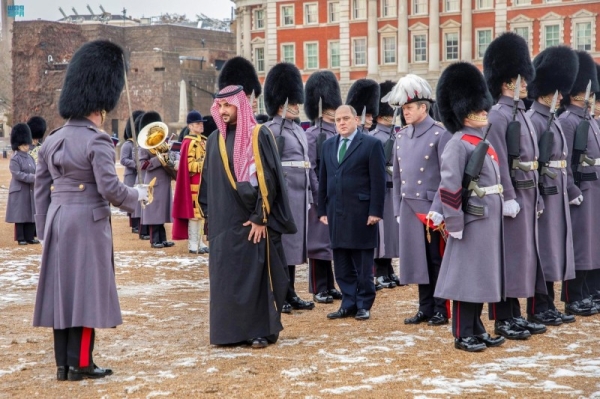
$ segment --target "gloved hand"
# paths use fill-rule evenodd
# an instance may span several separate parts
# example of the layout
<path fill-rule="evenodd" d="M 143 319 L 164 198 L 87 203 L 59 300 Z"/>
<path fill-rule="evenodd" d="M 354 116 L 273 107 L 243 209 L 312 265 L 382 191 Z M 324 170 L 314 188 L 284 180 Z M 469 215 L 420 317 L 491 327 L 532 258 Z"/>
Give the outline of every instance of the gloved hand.
<path fill-rule="evenodd" d="M 583 199 L 583 195 L 579 195 L 579 196 L 569 202 L 570 205 L 574 205 L 578 206 L 582 203 Z"/>
<path fill-rule="evenodd" d="M 448 234 L 452 237 L 456 239 L 461 240 L 463 236 L 463 230 L 456 232 L 448 232 Z"/>
<path fill-rule="evenodd" d="M 148 193 L 148 187 L 147 185 L 143 185 L 139 184 L 134 186 L 138 193 L 138 201 L 147 201 L 149 200 Z"/>
<path fill-rule="evenodd" d="M 505 201 L 504 203 L 503 216 L 508 216 L 512 218 L 515 218 L 519 212 L 520 211 L 520 207 L 518 203 L 513 199 L 514 200 Z"/>
<path fill-rule="evenodd" d="M 399 224 L 400 222 L 400 218 L 398 215 L 396 218 L 397 223 Z"/>
<path fill-rule="evenodd" d="M 443 222 L 444 218 L 444 216 L 434 211 L 430 211 L 426 217 L 432 221 L 434 226 L 438 226 Z"/>

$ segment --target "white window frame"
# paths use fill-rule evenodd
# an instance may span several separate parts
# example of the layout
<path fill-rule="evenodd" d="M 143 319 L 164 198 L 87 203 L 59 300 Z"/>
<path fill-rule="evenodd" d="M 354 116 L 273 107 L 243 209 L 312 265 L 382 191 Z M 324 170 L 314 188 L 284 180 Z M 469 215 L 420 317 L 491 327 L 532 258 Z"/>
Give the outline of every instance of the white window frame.
<path fill-rule="evenodd" d="M 428 12 L 428 0 L 412 0 L 412 4 L 411 15 L 426 15 Z"/>
<path fill-rule="evenodd" d="M 381 0 L 381 18 L 397 18 L 398 14 L 398 1 L 396 0 Z"/>
<path fill-rule="evenodd" d="M 283 27 L 291 27 L 295 26 L 295 5 L 293 4 L 285 4 L 280 6 L 280 26 Z M 292 22 L 288 24 L 285 23 L 286 16 L 284 13 L 284 9 L 288 9 L 286 8 L 291 8 L 292 12 L 291 11 L 291 16 Z"/>
<path fill-rule="evenodd" d="M 355 37 L 353 38 L 352 39 L 352 65 L 355 66 L 359 67 L 366 66 L 367 64 L 367 38 L 365 37 Z M 356 59 L 357 61 L 356 52 L 356 42 L 360 40 L 364 42 L 364 63 L 357 64 Z"/>
<path fill-rule="evenodd" d="M 328 42 L 328 67 L 331 69 L 339 69 L 341 65 L 340 43 L 340 41 L 338 40 L 331 40 L 329 41 Z M 338 65 L 334 65 L 333 60 L 333 49 L 332 45 L 337 43 L 337 50 L 338 54 L 337 55 Z"/>
<path fill-rule="evenodd" d="M 393 34 L 382 34 L 380 39 L 381 57 L 381 65 L 397 65 L 398 56 L 397 35 Z M 386 53 L 385 44 L 386 40 L 390 40 L 390 38 L 393 42 L 393 61 L 386 61 Z"/>
<path fill-rule="evenodd" d="M 444 30 L 442 34 L 443 44 L 443 57 L 444 61 L 450 61 L 452 62 L 460 60 L 461 55 L 460 50 L 461 52 L 460 43 L 461 45 L 460 34 L 460 30 L 454 29 L 449 30 Z M 450 35 L 456 35 L 456 58 L 448 58 L 448 45 L 447 36 Z"/>
<path fill-rule="evenodd" d="M 340 6 L 339 1 L 330 1 L 327 3 L 327 7 L 328 23 L 339 23 L 340 21 Z M 333 12 L 332 8 L 334 4 L 337 5 L 337 12 Z M 335 19 L 332 17 L 335 16 Z"/>
<path fill-rule="evenodd" d="M 261 46 L 254 46 L 253 49 L 254 64 L 256 69 L 257 73 L 264 73 L 266 68 L 264 67 L 266 66 L 265 61 L 265 50 L 264 45 L 259 45 Z M 260 68 L 259 59 L 257 55 L 257 50 L 262 50 L 262 69 Z"/>
<path fill-rule="evenodd" d="M 411 42 L 412 46 L 412 57 L 411 59 L 413 64 L 423 63 L 427 63 L 429 58 L 428 49 L 428 33 L 425 31 L 415 31 L 417 32 L 412 32 Z M 416 51 L 417 50 L 416 45 L 416 40 L 417 36 L 424 36 L 425 38 L 425 44 L 424 48 L 425 52 L 425 59 L 423 60 L 416 60 L 417 56 Z"/>
<path fill-rule="evenodd" d="M 287 43 L 281 43 L 281 49 L 280 47 L 281 55 L 281 61 L 286 62 L 288 62 L 294 64 L 296 63 L 296 54 L 295 43 L 291 42 Z M 284 48 L 288 46 L 292 46 L 292 52 L 293 58 L 290 62 L 290 60 L 286 60 Z"/>
<path fill-rule="evenodd" d="M 265 28 L 265 9 L 263 8 L 253 9 L 253 29 L 256 30 L 264 30 Z M 262 13 L 262 19 L 258 19 L 257 16 L 258 13 Z M 262 26 L 258 26 L 258 21 L 262 21 Z"/>
<path fill-rule="evenodd" d="M 494 0 L 477 0 L 476 3 L 476 9 L 479 10 L 484 10 L 493 9 L 494 7 Z M 485 4 L 483 4 L 484 2 L 487 3 L 489 3 L 489 5 Z"/>
<path fill-rule="evenodd" d="M 555 3 L 559 3 L 562 1 L 560 0 L 544 0 L 544 3 L 554 4 Z"/>
<path fill-rule="evenodd" d="M 448 13 L 453 12 L 459 12 L 461 4 L 460 3 L 461 0 L 444 0 L 444 11 Z M 452 9 L 451 10 L 449 6 L 451 4 L 456 4 L 456 7 Z M 462 0 L 465 1 L 472 1 L 470 0 Z"/>
<path fill-rule="evenodd" d="M 531 5 L 531 0 L 512 0 L 512 5 L 515 6 L 522 6 Z"/>
<path fill-rule="evenodd" d="M 304 70 L 312 70 L 319 69 L 319 42 L 317 41 L 311 41 L 309 42 L 304 42 Z M 309 67 L 308 52 L 308 46 L 311 46 L 309 45 L 313 45 L 315 46 L 316 54 L 316 65 L 313 67 Z"/>
<path fill-rule="evenodd" d="M 304 15 L 304 25 L 318 25 L 319 21 L 319 12 L 318 3 L 316 2 L 312 2 L 308 3 L 304 3 L 303 5 Z M 308 20 L 311 15 L 308 13 L 308 9 L 311 5 L 315 7 L 315 21 L 311 22 Z"/>
<path fill-rule="evenodd" d="M 367 18 L 367 0 L 352 0 L 351 3 L 351 20 L 366 20 Z M 360 10 L 363 10 L 364 16 L 358 15 Z M 363 7 L 358 7 L 359 3 L 363 5 Z"/>
<path fill-rule="evenodd" d="M 587 51 L 593 51 L 596 47 L 596 14 L 584 9 L 577 12 L 571 16 L 571 38 L 572 48 L 576 49 L 577 42 L 578 38 L 576 34 L 576 28 L 577 24 L 584 23 L 590 23 L 591 29 L 591 50 Z"/>
<path fill-rule="evenodd" d="M 479 60 L 483 59 L 485 53 L 485 49 L 480 55 L 480 45 L 481 47 L 480 39 L 480 35 L 479 37 L 480 32 L 489 31 L 490 33 L 490 39 L 488 44 L 487 42 L 487 46 L 488 46 L 494 38 L 493 35 L 494 33 L 493 28 L 489 27 L 491 28 L 484 28 L 476 29 L 475 32 L 476 40 L 475 59 L 479 59 Z"/>
<path fill-rule="evenodd" d="M 564 42 L 564 17 L 560 15 L 553 12 L 551 12 L 538 19 L 540 20 L 539 31 L 539 47 L 540 51 L 541 51 L 547 48 L 546 43 L 546 29 L 548 26 L 559 25 L 558 40 L 559 44 Z"/>
<path fill-rule="evenodd" d="M 518 16 L 509 21 L 510 32 L 511 31 L 516 33 L 516 30 L 526 28 L 528 31 L 527 37 L 523 37 L 527 43 L 531 54 L 532 53 L 533 47 L 533 25 L 534 19 L 527 17 L 523 15 L 518 15 Z"/>

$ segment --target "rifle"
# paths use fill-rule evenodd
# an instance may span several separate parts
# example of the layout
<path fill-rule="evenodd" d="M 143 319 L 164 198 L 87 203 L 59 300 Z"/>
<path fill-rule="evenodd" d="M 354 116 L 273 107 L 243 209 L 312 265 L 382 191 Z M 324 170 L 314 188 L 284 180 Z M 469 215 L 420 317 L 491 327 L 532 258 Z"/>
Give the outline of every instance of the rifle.
<path fill-rule="evenodd" d="M 551 131 L 551 125 L 554 119 L 556 110 L 556 106 L 558 98 L 558 90 L 556 90 L 550 108 L 550 114 L 548 118 L 546 129 L 541 136 L 538 144 L 539 150 L 538 169 L 540 176 L 547 175 L 552 179 L 556 179 L 557 173 L 549 169 L 549 164 L 552 153 L 552 149 L 554 144 L 554 135 Z M 558 190 L 557 186 L 544 186 L 540 180 L 539 185 L 540 194 L 545 195 L 554 195 L 558 194 Z"/>
<path fill-rule="evenodd" d="M 490 144 L 486 139 L 492 125 L 490 123 L 483 139 L 477 145 L 470 157 L 465 168 L 462 181 L 462 206 L 463 212 L 473 214 L 482 216 L 484 211 L 481 207 L 473 206 L 469 206 L 469 199 L 474 191 L 479 198 L 484 198 L 486 193 L 478 186 L 478 183 L 486 155 L 489 148 Z"/>
<path fill-rule="evenodd" d="M 520 99 L 519 97 L 521 81 L 521 76 L 518 75 L 515 85 L 513 98 L 514 104 L 512 117 L 512 121 L 508 123 L 506 134 L 507 150 L 508 160 L 510 168 L 510 176 L 514 186 L 515 184 L 516 169 L 520 169 L 524 171 L 531 171 L 530 167 L 522 165 L 520 158 L 520 144 L 521 124 L 516 118 Z"/>
<path fill-rule="evenodd" d="M 584 118 L 578 125 L 575 132 L 571 163 L 575 184 L 579 187 L 582 181 L 591 181 L 598 180 L 598 176 L 596 172 L 585 173 L 579 171 L 579 166 L 585 164 L 591 166 L 595 165 L 595 160 L 587 156 L 587 150 L 588 134 L 590 126 L 589 115 L 590 106 L 591 78 L 587 86 L 584 101 Z"/>
<path fill-rule="evenodd" d="M 285 144 L 285 138 L 283 135 L 283 129 L 286 119 L 287 112 L 288 108 L 288 103 L 289 99 L 287 97 L 283 107 L 282 117 L 282 121 L 280 125 L 279 133 L 281 133 L 275 139 L 278 151 L 280 158 L 282 157 Z"/>
<path fill-rule="evenodd" d="M 318 105 L 319 121 L 319 133 L 317 137 L 317 141 L 316 148 L 317 152 L 316 157 L 316 170 L 317 176 L 319 175 L 320 165 L 321 149 L 323 144 L 326 139 L 326 135 L 322 128 L 323 118 L 322 103 L 322 99 L 320 96 Z"/>
<path fill-rule="evenodd" d="M 384 154 L 386 162 L 386 172 L 391 176 L 392 172 L 389 167 L 392 166 L 392 160 L 394 145 L 396 137 L 395 132 L 395 123 L 397 115 L 399 109 L 397 106 L 394 110 L 391 128 L 388 139 L 384 145 Z"/>

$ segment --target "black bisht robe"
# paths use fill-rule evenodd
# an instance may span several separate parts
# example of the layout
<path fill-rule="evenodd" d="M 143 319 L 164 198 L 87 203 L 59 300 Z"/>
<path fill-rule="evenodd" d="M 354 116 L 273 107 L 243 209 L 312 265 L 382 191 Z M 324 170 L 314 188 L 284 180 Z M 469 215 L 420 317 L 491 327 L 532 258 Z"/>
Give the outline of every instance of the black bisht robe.
<path fill-rule="evenodd" d="M 200 201 L 208 222 L 208 238 L 210 245 L 209 268 L 210 290 L 210 343 L 216 345 L 233 344 L 263 336 L 274 343 L 283 327 L 281 321 L 281 308 L 284 302 L 289 282 L 287 264 L 281 243 L 281 234 L 292 234 L 297 231 L 289 206 L 285 182 L 279 157 L 272 134 L 266 127 L 261 126 L 258 140 L 271 211 L 267 218 L 268 240 L 262 239 L 258 245 L 247 239 L 252 226 L 242 226 L 248 220 L 263 225 L 263 200 L 259 189 L 248 182 L 236 182 L 237 190 L 233 189 L 226 173 L 219 149 L 219 132 L 209 135 L 200 191 Z M 225 142 L 229 166 L 234 179 L 233 152 L 235 136 L 235 126 L 229 126 Z"/>

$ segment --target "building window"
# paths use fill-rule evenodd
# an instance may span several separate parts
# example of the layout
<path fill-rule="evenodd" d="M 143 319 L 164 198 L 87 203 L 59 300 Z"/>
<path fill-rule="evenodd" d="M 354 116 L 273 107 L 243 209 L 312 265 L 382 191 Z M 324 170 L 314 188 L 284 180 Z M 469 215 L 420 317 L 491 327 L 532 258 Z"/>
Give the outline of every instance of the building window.
<path fill-rule="evenodd" d="M 382 0 L 381 8 L 382 12 L 382 17 L 386 18 L 387 17 L 397 17 L 397 0 Z"/>
<path fill-rule="evenodd" d="M 544 28 L 544 38 L 545 48 L 552 46 L 554 46 L 560 44 L 560 36 L 559 38 L 560 26 L 558 25 L 546 25 Z"/>
<path fill-rule="evenodd" d="M 427 14 L 427 0 L 413 0 L 413 14 L 416 15 Z"/>
<path fill-rule="evenodd" d="M 483 59 L 485 52 L 492 40 L 492 29 L 487 29 L 483 30 L 477 30 L 477 56 L 479 59 Z"/>
<path fill-rule="evenodd" d="M 427 62 L 427 34 L 418 34 L 413 36 L 413 62 Z"/>
<path fill-rule="evenodd" d="M 329 67 L 332 68 L 339 68 L 340 66 L 340 45 L 339 41 L 333 41 L 329 42 Z"/>
<path fill-rule="evenodd" d="M 592 29 L 591 22 L 586 22 L 582 23 L 575 23 L 575 46 L 576 50 L 591 51 L 592 45 Z"/>
<path fill-rule="evenodd" d="M 489 9 L 493 8 L 493 0 L 477 0 L 477 9 Z"/>
<path fill-rule="evenodd" d="M 355 66 L 362 66 L 367 64 L 366 55 L 366 38 L 359 39 L 353 39 L 353 53 L 354 55 L 353 60 Z"/>
<path fill-rule="evenodd" d="M 446 33 L 444 38 L 445 42 L 444 46 L 445 50 L 445 60 L 449 61 L 454 60 L 459 60 L 459 36 L 458 32 L 452 32 L 450 33 Z"/>
<path fill-rule="evenodd" d="M 329 2 L 328 5 L 328 22 L 332 23 L 339 22 L 339 2 L 335 1 L 337 2 Z"/>
<path fill-rule="evenodd" d="M 531 0 L 513 0 L 513 4 L 514 6 L 525 5 L 529 5 L 531 4 Z"/>
<path fill-rule="evenodd" d="M 460 1 L 461 0 L 445 0 L 445 11 L 448 12 L 454 12 L 459 11 Z"/>
<path fill-rule="evenodd" d="M 254 29 L 264 29 L 264 9 L 259 9 L 254 11 Z"/>
<path fill-rule="evenodd" d="M 514 29 L 514 33 L 515 33 L 523 38 L 528 42 L 529 40 L 529 28 L 527 27 L 517 27 L 515 28 Z"/>
<path fill-rule="evenodd" d="M 353 19 L 366 19 L 367 15 L 366 0 L 352 0 L 352 13 Z"/>
<path fill-rule="evenodd" d="M 562 1 L 560 0 L 545 0 L 545 3 L 556 3 Z"/>
<path fill-rule="evenodd" d="M 383 60 L 383 64 L 396 64 L 396 39 L 395 35 L 390 37 L 382 37 Z"/>
<path fill-rule="evenodd" d="M 260 96 L 257 98 L 258 106 L 258 114 L 266 114 L 266 108 L 264 102 L 264 96 Z"/>
<path fill-rule="evenodd" d="M 318 4 L 316 3 L 309 3 L 304 5 L 305 23 L 306 25 L 317 24 L 318 24 Z"/>
<path fill-rule="evenodd" d="M 305 43 L 305 69 L 318 69 L 318 43 Z"/>
<path fill-rule="evenodd" d="M 284 26 L 294 26 L 294 6 L 292 5 L 287 5 L 285 6 L 281 6 L 281 25 Z"/>
<path fill-rule="evenodd" d="M 283 44 L 282 47 L 282 61 L 290 63 L 295 64 L 295 45 L 293 44 Z"/>
<path fill-rule="evenodd" d="M 255 64 L 257 72 L 264 72 L 265 70 L 264 55 L 264 47 L 257 47 L 254 52 L 255 60 Z"/>

